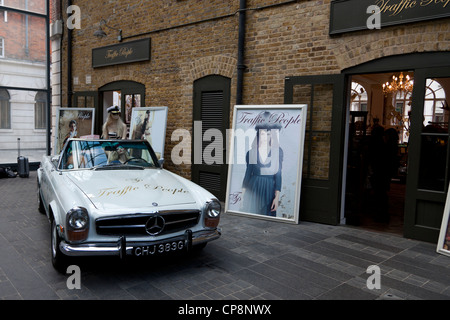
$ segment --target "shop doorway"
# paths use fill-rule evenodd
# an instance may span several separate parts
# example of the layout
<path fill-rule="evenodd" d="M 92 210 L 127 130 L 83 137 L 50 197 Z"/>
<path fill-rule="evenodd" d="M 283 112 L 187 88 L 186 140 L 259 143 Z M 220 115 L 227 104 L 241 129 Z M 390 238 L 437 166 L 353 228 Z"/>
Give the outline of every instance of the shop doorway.
<path fill-rule="evenodd" d="M 409 137 L 410 139 L 412 96 L 414 73 L 406 70 L 392 73 L 357 74 L 349 77 L 349 103 L 347 109 L 348 126 L 345 201 L 344 215 L 346 224 L 363 227 L 375 230 L 403 235 L 406 189 Z"/>
<path fill-rule="evenodd" d="M 362 138 L 370 134 L 375 122 L 395 128 L 399 131 L 397 149 L 398 167 L 389 181 L 390 191 L 387 197 L 393 210 L 396 205 L 396 216 L 391 222 L 397 222 L 395 229 L 385 222 L 384 231 L 402 233 L 404 237 L 431 242 L 437 242 L 450 178 L 450 149 L 448 128 L 450 93 L 450 52 L 426 52 L 385 57 L 343 70 L 341 74 L 302 76 L 293 76 L 285 79 L 285 103 L 306 103 L 308 108 L 301 196 L 300 220 L 332 224 L 352 224 L 361 226 L 370 215 L 361 215 L 362 209 L 375 211 L 360 199 L 361 195 L 369 185 L 365 174 L 361 173 L 361 152 L 354 149 Z M 391 92 L 385 95 L 382 84 L 391 80 L 393 75 L 399 79 L 402 72 L 405 82 L 407 74 L 415 80 L 411 93 L 397 97 Z M 441 83 L 446 99 L 438 98 L 429 103 L 429 84 L 432 80 Z M 427 132 L 426 127 L 430 124 L 440 126 L 439 132 Z M 377 112 L 371 107 L 376 104 L 383 105 L 383 110 Z M 427 142 L 433 142 L 433 153 L 427 152 Z M 352 82 L 364 82 L 364 86 L 352 88 Z M 366 223 L 366 227 L 376 227 L 375 222 L 370 225 Z M 359 96 L 362 88 L 366 96 Z M 371 199 L 372 206 L 379 204 Z M 354 164 L 355 158 L 359 168 Z"/>
<path fill-rule="evenodd" d="M 131 122 L 132 109 L 136 107 L 145 107 L 145 85 L 132 81 L 117 81 L 105 85 L 99 89 L 100 99 L 100 103 L 96 111 L 97 116 L 96 119 L 96 127 L 95 131 L 101 133 L 101 127 L 108 117 L 107 108 L 113 105 L 118 105 L 121 109 L 121 115 L 122 119 L 127 126 L 128 130 Z"/>
<path fill-rule="evenodd" d="M 448 126 L 450 111 L 449 105 L 450 91 L 450 54 L 442 52 L 412 54 L 382 58 L 344 71 L 348 85 L 346 106 L 347 114 L 343 176 L 343 186 L 341 218 L 345 218 L 346 223 L 401 234 L 405 237 L 436 243 L 442 221 L 446 196 L 450 179 L 450 151 Z M 386 197 L 373 198 L 374 179 L 369 179 L 373 173 L 361 155 L 365 153 L 357 149 L 362 138 L 368 139 L 377 121 L 386 129 L 395 128 L 398 134 L 397 157 L 397 165 L 391 174 Z M 405 82 L 407 74 L 414 80 L 413 89 L 399 95 L 394 92 L 383 93 L 382 83 L 391 82 L 393 75 L 399 80 L 401 73 Z M 379 208 L 385 208 L 387 202 L 388 216 L 379 215 Z M 376 112 L 376 104 L 384 106 L 381 111 Z M 403 210 L 403 227 L 401 223 L 401 210 Z M 362 89 L 356 85 L 363 82 Z M 379 78 L 387 76 L 388 80 L 383 80 Z M 386 203 L 378 199 L 387 199 Z"/>

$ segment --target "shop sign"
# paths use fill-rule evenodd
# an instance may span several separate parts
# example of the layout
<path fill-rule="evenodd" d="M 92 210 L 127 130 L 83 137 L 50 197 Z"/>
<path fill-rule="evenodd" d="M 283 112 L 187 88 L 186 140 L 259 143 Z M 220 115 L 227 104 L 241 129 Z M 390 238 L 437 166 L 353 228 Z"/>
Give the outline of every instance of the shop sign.
<path fill-rule="evenodd" d="M 373 15 L 378 15 L 377 19 L 380 23 L 377 29 L 388 26 L 396 25 L 441 18 L 450 17 L 450 0 L 336 0 L 331 2 L 330 19 L 330 34 L 337 34 L 359 30 L 374 29 L 371 23 L 374 19 Z"/>
<path fill-rule="evenodd" d="M 134 62 L 150 60 L 150 38 L 144 39 L 117 44 L 92 49 L 92 66 L 93 68 Z"/>

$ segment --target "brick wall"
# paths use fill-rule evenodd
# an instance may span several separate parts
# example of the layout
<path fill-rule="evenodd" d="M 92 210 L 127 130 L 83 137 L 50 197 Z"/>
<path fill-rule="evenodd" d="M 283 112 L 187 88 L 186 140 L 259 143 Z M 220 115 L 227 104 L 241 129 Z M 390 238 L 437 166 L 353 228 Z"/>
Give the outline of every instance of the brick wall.
<path fill-rule="evenodd" d="M 45 19 L 33 16 L 28 16 L 28 28 L 26 28 L 25 17 L 23 14 L 6 10 L 6 20 L 4 11 L 0 13 L 0 37 L 5 38 L 5 58 L 30 61 L 35 62 L 46 62 L 45 41 Z M 28 10 L 36 12 L 43 13 L 41 8 L 45 7 L 45 1 L 41 0 L 28 0 Z M 25 9 L 24 1 L 12 0 L 5 0 L 3 5 L 21 9 Z M 28 39 L 28 48 L 27 46 Z"/>
<path fill-rule="evenodd" d="M 231 103 L 235 101 L 239 1 L 226 0 L 197 1 L 191 0 L 151 1 L 95 1 L 79 0 L 72 3 L 80 6 L 82 15 L 81 30 L 73 30 L 73 76 L 80 79 L 79 85 L 74 85 L 73 91 L 94 91 L 105 84 L 118 80 L 131 80 L 146 84 L 146 106 L 164 105 L 169 107 L 166 147 L 170 151 L 174 144 L 169 140 L 174 129 L 183 128 L 190 130 L 192 126 L 193 82 L 201 77 L 212 74 L 219 74 L 232 78 Z M 330 0 L 295 1 L 287 4 L 278 0 L 247 0 L 247 6 L 253 10 L 247 11 L 247 25 L 245 55 L 244 104 L 279 104 L 284 102 L 284 78 L 290 76 L 329 74 L 339 73 L 344 69 L 375 59 L 392 55 L 417 52 L 450 50 L 450 19 L 445 19 L 350 33 L 336 36 L 329 36 Z M 102 18 L 106 19 L 110 25 L 123 30 L 124 41 L 148 37 L 152 38 L 151 61 L 93 69 L 91 65 L 91 48 L 117 43 L 115 30 L 104 29 L 110 36 L 101 40 L 94 38 L 93 34 Z M 67 106 L 67 89 L 66 54 L 62 55 L 63 77 L 62 106 Z M 186 176 L 190 175 L 189 166 L 174 167 L 168 162 L 169 169 Z M 317 150 L 318 157 L 330 147 L 324 144 L 322 151 Z M 87 74 L 91 76 L 91 84 L 86 84 L 84 80 Z M 64 52 L 67 46 L 65 31 L 62 47 Z M 317 168 L 318 175 L 327 176 L 327 172 Z M 215 20 L 193 23 L 197 21 L 212 19 L 216 17 L 222 17 Z M 66 11 L 67 1 L 63 1 L 62 10 Z M 146 32 L 150 34 L 131 37 Z M 170 153 L 165 155 L 166 160 L 170 158 Z"/>

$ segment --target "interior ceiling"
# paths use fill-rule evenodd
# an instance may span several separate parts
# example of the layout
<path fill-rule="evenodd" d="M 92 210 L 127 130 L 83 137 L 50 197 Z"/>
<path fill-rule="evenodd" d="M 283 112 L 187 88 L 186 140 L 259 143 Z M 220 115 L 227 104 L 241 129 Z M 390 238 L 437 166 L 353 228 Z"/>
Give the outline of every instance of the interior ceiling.
<path fill-rule="evenodd" d="M 401 73 L 399 72 L 389 72 L 387 73 L 379 73 L 367 74 L 353 75 L 352 77 L 352 81 L 364 83 L 371 85 L 373 85 L 377 84 L 381 85 L 386 82 L 391 80 L 393 74 L 397 76 Z M 403 71 L 404 79 L 406 79 L 406 75 L 409 75 L 411 79 L 413 78 L 414 74 L 414 72 L 408 71 Z"/>

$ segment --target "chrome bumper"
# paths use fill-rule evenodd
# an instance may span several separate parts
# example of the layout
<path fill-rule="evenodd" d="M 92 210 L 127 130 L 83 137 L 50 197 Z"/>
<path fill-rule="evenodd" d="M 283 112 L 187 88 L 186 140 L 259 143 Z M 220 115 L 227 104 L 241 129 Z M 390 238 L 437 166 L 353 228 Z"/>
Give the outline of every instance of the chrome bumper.
<path fill-rule="evenodd" d="M 128 242 L 125 237 L 121 237 L 116 243 L 91 243 L 69 244 L 64 241 L 61 241 L 59 246 L 62 253 L 68 256 L 118 256 L 122 258 L 128 255 L 133 255 L 133 248 L 137 247 L 158 245 L 164 243 L 179 241 L 184 241 L 186 248 L 197 245 L 217 239 L 221 236 L 221 229 L 219 228 L 213 230 L 206 230 L 195 232 L 191 232 L 189 230 L 182 236 L 165 239 L 160 241 L 148 242 Z"/>

